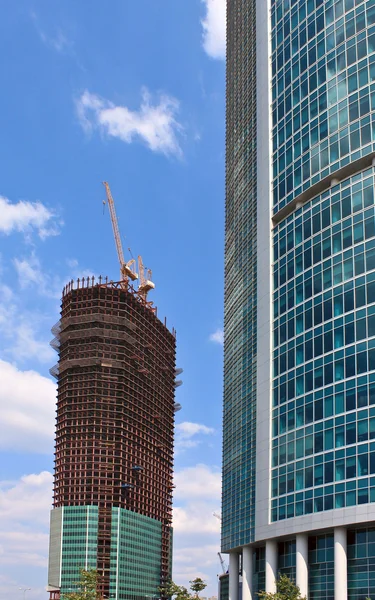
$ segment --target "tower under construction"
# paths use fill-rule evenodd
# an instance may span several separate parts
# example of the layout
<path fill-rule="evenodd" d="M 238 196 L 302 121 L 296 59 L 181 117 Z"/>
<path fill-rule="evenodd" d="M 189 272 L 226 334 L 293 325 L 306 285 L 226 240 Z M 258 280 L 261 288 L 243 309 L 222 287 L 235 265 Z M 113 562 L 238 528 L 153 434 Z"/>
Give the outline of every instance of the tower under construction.
<path fill-rule="evenodd" d="M 139 600 L 160 597 L 159 587 L 171 576 L 172 532 L 173 446 L 174 412 L 179 408 L 174 399 L 176 383 L 175 354 L 176 345 L 175 330 L 170 331 L 158 318 L 143 289 L 135 291 L 124 276 L 119 282 L 91 278 L 69 283 L 63 290 L 60 321 L 51 329 L 55 337 L 52 344 L 59 354 L 58 364 L 50 370 L 58 382 L 56 429 L 54 496 L 51 520 L 48 585 L 52 599 L 76 590 L 80 569 L 96 569 L 98 574 L 98 591 L 101 597 L 117 600 Z"/>

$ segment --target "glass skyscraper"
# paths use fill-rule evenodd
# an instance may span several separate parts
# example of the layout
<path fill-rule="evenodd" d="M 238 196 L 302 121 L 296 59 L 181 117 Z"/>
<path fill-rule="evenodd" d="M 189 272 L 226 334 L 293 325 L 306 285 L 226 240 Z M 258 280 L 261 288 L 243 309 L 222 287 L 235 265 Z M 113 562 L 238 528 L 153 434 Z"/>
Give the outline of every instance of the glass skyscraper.
<path fill-rule="evenodd" d="M 375 0 L 227 0 L 227 100 L 224 403 L 222 552 L 230 552 L 229 599 L 237 600 L 241 567 L 243 600 L 255 600 L 259 591 L 275 592 L 278 573 L 285 573 L 295 580 L 309 600 L 362 600 L 375 597 L 375 90 Z"/>

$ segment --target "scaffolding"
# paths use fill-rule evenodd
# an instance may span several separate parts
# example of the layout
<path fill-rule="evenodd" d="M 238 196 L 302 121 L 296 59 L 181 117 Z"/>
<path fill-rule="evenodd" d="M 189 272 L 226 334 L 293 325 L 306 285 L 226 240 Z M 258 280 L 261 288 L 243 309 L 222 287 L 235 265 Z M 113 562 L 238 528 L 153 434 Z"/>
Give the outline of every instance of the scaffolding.
<path fill-rule="evenodd" d="M 120 283 L 104 279 L 85 278 L 69 284 L 63 289 L 61 319 L 52 329 L 54 337 L 51 344 L 59 353 L 59 362 L 50 372 L 58 381 L 54 493 L 54 507 L 69 506 L 98 505 L 99 509 L 97 568 L 101 575 L 100 595 L 109 597 L 111 529 L 111 507 L 124 508 L 160 521 L 162 528 L 162 545 L 160 563 L 160 584 L 164 583 L 170 576 L 173 473 L 173 445 L 174 413 L 178 408 L 174 399 L 176 371 L 175 367 L 176 331 L 171 331 L 157 318 L 156 311 L 130 287 L 126 290 Z"/>

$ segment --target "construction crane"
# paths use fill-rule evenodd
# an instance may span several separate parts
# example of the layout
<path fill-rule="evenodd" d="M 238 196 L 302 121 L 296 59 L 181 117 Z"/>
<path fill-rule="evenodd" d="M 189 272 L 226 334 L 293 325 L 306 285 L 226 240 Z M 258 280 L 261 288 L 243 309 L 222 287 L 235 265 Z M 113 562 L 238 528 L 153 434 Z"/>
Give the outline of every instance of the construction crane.
<path fill-rule="evenodd" d="M 128 289 L 129 279 L 133 281 L 138 280 L 138 275 L 135 271 L 135 261 L 132 257 L 131 261 L 125 262 L 125 261 L 121 240 L 118 223 L 114 202 L 108 182 L 103 182 L 104 187 L 105 185 L 107 199 L 116 246 L 120 267 L 120 271 L 121 281 L 125 289 Z"/>
<path fill-rule="evenodd" d="M 224 575 L 227 571 L 224 561 L 220 552 L 217 553 L 220 561 L 223 573 Z"/>
<path fill-rule="evenodd" d="M 215 516 L 220 522 L 222 519 L 221 515 L 215 512 L 213 514 L 214 518 Z"/>
<path fill-rule="evenodd" d="M 145 268 L 143 264 L 142 257 L 138 255 L 138 266 L 140 281 L 138 288 L 138 292 L 141 297 L 146 301 L 147 299 L 147 295 L 149 291 L 155 288 L 155 284 L 151 281 L 152 273 L 150 269 L 147 270 L 147 278 L 145 275 Z"/>

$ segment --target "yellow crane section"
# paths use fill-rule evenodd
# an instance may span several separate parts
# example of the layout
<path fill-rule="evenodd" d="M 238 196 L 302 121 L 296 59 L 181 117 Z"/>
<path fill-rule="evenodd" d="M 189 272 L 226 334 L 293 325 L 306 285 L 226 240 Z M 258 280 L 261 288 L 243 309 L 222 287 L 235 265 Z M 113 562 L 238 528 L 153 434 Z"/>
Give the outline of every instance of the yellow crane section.
<path fill-rule="evenodd" d="M 138 292 L 144 300 L 147 300 L 147 295 L 149 291 L 155 288 L 155 284 L 151 280 L 152 274 L 150 269 L 148 269 L 146 278 L 145 274 L 145 270 L 141 256 L 138 256 L 138 267 L 140 278 L 140 282 L 138 288 Z"/>
<path fill-rule="evenodd" d="M 116 246 L 120 266 L 121 282 L 122 280 L 127 288 L 129 278 L 133 281 L 138 279 L 138 275 L 135 271 L 135 261 L 133 258 L 129 261 L 125 262 L 117 218 L 114 202 L 108 182 L 103 182 L 104 187 L 105 185 L 107 199 L 109 208 L 112 225 Z"/>

